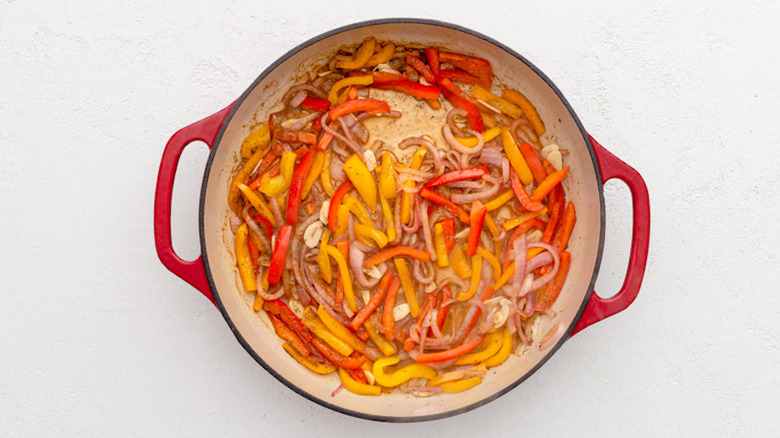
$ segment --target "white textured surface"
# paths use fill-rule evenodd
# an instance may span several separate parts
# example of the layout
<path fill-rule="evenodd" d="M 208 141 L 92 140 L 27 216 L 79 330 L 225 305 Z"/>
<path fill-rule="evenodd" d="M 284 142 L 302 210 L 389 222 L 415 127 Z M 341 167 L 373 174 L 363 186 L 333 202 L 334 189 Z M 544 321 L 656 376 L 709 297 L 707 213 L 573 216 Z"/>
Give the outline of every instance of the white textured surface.
<path fill-rule="evenodd" d="M 3 436 L 84 435 L 324 436 L 364 434 L 368 426 L 373 436 L 486 436 L 514 431 L 522 435 L 765 436 L 777 434 L 780 403 L 780 312 L 778 143 L 780 56 L 777 27 L 780 11 L 777 2 L 537 2 L 510 8 L 458 1 L 445 8 L 405 1 L 363 6 L 357 2 L 230 2 L 214 7 L 184 2 L 69 2 L 0 0 L 0 258 L 4 286 L 0 291 L 0 427 Z M 165 270 L 155 255 L 152 232 L 152 196 L 162 148 L 173 131 L 218 110 L 238 96 L 267 65 L 295 45 L 331 28 L 361 20 L 395 16 L 427 17 L 457 23 L 489 35 L 524 54 L 556 82 L 595 138 L 642 174 L 651 192 L 652 218 L 650 256 L 642 292 L 629 310 L 581 332 L 524 384 L 488 406 L 448 420 L 412 425 L 373 424 L 334 413 L 299 397 L 271 377 L 237 343 L 218 312 L 192 288 Z M 186 259 L 197 256 L 197 203 L 206 147 L 198 146 L 185 150 L 174 193 L 174 245 Z M 619 289 L 627 260 L 631 220 L 629 194 L 622 184 L 606 185 L 608 223 L 606 251 L 597 287 L 607 295 Z"/>

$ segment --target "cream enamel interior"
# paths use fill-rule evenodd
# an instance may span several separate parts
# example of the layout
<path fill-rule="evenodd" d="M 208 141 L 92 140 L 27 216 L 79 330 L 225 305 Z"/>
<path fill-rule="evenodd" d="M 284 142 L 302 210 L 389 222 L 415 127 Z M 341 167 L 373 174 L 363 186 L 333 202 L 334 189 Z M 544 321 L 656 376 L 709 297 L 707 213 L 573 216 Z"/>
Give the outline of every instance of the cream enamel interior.
<path fill-rule="evenodd" d="M 341 408 L 365 415 L 402 418 L 435 415 L 472 406 L 494 395 L 523 378 L 549 351 L 540 352 L 537 347 L 540 336 L 559 320 L 570 326 L 588 293 L 598 255 L 602 222 L 598 182 L 593 161 L 578 126 L 552 88 L 527 65 L 499 47 L 469 33 L 432 24 L 410 23 L 388 23 L 356 28 L 327 37 L 299 51 L 281 63 L 254 87 L 229 121 L 219 144 L 215 145 L 205 193 L 203 209 L 204 243 L 215 290 L 230 320 L 251 349 L 282 377 L 313 397 Z M 543 318 L 536 344 L 520 357 L 513 356 L 502 366 L 489 370 L 481 385 L 462 393 L 419 398 L 396 391 L 380 397 L 358 396 L 342 390 L 335 398 L 330 395 L 339 384 L 337 375 L 321 376 L 313 374 L 295 362 L 281 347 L 282 341 L 275 336 L 267 318 L 252 311 L 252 299 L 241 290 L 233 255 L 233 236 L 227 224 L 228 211 L 227 198 L 228 187 L 239 160 L 240 144 L 259 120 L 264 120 L 273 106 L 302 73 L 332 54 L 340 45 L 357 43 L 369 36 L 396 42 L 438 46 L 470 54 L 478 54 L 491 62 L 495 74 L 505 85 L 520 90 L 534 103 L 547 127 L 542 143 L 554 142 L 571 152 L 564 160 L 572 168 L 565 184 L 567 199 L 573 200 L 577 209 L 577 223 L 569 245 L 573 261 L 567 283 L 553 310 L 558 313 L 557 319 Z M 438 132 L 440 125 L 430 126 L 430 132 Z"/>

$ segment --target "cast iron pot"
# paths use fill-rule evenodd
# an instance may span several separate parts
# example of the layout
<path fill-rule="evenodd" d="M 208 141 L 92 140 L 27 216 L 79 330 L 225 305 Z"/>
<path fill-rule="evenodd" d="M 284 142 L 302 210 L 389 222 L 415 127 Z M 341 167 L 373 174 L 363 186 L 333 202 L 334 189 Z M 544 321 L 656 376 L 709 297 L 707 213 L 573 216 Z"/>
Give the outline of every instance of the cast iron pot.
<path fill-rule="evenodd" d="M 647 189 L 640 175 L 597 143 L 585 130 L 571 107 L 552 81 L 521 55 L 491 38 L 463 27 L 436 21 L 412 19 L 384 19 L 353 24 L 320 35 L 291 50 L 267 68 L 237 100 L 222 110 L 180 130 L 171 137 L 164 151 L 159 171 L 155 199 L 155 237 L 158 256 L 167 268 L 199 290 L 218 307 L 237 339 L 258 363 L 281 382 L 304 397 L 331 409 L 361 418 L 384 421 L 417 421 L 441 418 L 469 411 L 501 396 L 525 380 L 547 361 L 569 337 L 586 327 L 625 309 L 637 296 L 644 272 L 648 250 L 650 215 Z M 567 333 L 551 348 L 541 352 L 535 344 L 521 357 L 512 356 L 506 363 L 489 371 L 482 384 L 465 392 L 420 398 L 398 391 L 379 397 L 360 396 L 344 391 L 334 397 L 330 395 L 339 383 L 336 375 L 318 376 L 299 365 L 284 351 L 266 316 L 253 312 L 251 299 L 241 288 L 232 252 L 233 237 L 228 224 L 227 188 L 239 163 L 239 152 L 242 141 L 301 74 L 334 53 L 341 45 L 358 43 L 368 36 L 396 42 L 446 47 L 450 50 L 481 56 L 490 61 L 496 75 L 505 85 L 520 90 L 534 103 L 547 126 L 547 137 L 570 151 L 565 162 L 572 168 L 565 182 L 567 197 L 577 205 L 577 222 L 569 244 L 572 262 L 565 287 L 552 309 L 557 313 L 557 320 L 544 318 L 539 333 L 544 333 L 557 321 L 564 321 Z M 171 195 L 176 168 L 183 149 L 193 141 L 204 141 L 211 149 L 204 173 L 200 198 L 199 221 L 201 256 L 193 261 L 182 260 L 172 249 L 170 227 Z M 593 292 L 603 250 L 605 223 L 603 184 L 612 177 L 626 182 L 633 197 L 633 235 L 628 268 L 623 286 L 615 296 L 604 300 Z"/>

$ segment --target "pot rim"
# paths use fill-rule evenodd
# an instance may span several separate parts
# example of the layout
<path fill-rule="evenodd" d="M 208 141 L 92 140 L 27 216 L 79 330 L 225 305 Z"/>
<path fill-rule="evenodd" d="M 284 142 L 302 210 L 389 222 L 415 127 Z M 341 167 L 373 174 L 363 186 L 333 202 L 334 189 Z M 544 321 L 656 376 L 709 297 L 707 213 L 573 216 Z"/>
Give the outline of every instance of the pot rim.
<path fill-rule="evenodd" d="M 313 37 L 291 49 L 267 67 L 251 84 L 232 105 L 221 125 L 209 154 L 205 168 L 201 189 L 199 209 L 199 228 L 200 246 L 205 273 L 216 304 L 237 340 L 252 357 L 268 372 L 279 381 L 298 394 L 328 409 L 354 417 L 380 422 L 403 423 L 420 422 L 447 418 L 476 409 L 498 398 L 512 390 L 531 376 L 552 357 L 568 338 L 581 317 L 593 292 L 603 253 L 605 230 L 605 204 L 601 171 L 588 135 L 575 112 L 556 85 L 543 72 L 527 59 L 516 51 L 494 39 L 481 33 L 459 25 L 437 20 L 413 18 L 384 18 L 357 22 L 336 28 Z M 309 46 L 332 36 L 354 29 L 382 24 L 419 24 L 443 27 L 466 33 L 481 39 L 503 50 L 526 65 L 547 84 L 561 101 L 576 124 L 584 140 L 591 158 L 596 176 L 599 199 L 600 225 L 598 247 L 593 271 L 588 289 L 576 314 L 564 334 L 532 368 L 515 381 L 491 395 L 464 407 L 431 415 L 399 417 L 366 413 L 344 408 L 310 394 L 278 373 L 257 354 L 237 328 L 224 306 L 212 276 L 208 254 L 206 250 L 206 237 L 204 225 L 206 190 L 216 150 L 226 129 L 239 107 L 266 76 L 293 55 Z"/>

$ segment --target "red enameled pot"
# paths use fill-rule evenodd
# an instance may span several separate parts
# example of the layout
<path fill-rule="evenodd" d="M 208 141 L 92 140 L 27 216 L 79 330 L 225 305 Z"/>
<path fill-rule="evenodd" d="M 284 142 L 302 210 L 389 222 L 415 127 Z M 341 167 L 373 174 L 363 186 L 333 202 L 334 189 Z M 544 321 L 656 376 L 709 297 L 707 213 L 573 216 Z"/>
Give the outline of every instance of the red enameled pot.
<path fill-rule="evenodd" d="M 307 398 L 331 409 L 358 417 L 382 421 L 418 421 L 441 418 L 468 411 L 495 399 L 518 385 L 546 362 L 569 337 L 586 327 L 623 310 L 636 298 L 643 278 L 648 250 L 650 219 L 648 191 L 640 175 L 590 137 L 562 94 L 547 76 L 515 51 L 488 37 L 463 27 L 436 21 L 412 19 L 383 19 L 349 25 L 320 35 L 291 50 L 265 70 L 239 98 L 222 110 L 180 130 L 171 137 L 164 151 L 159 171 L 155 199 L 155 238 L 158 255 L 167 268 L 199 290 L 217 306 L 238 340 L 258 363 L 285 385 Z M 228 222 L 227 192 L 233 175 L 238 166 L 242 141 L 301 74 L 334 53 L 342 45 L 356 44 L 368 36 L 396 42 L 445 47 L 451 50 L 484 57 L 491 62 L 495 75 L 505 85 L 519 90 L 534 103 L 547 126 L 544 141 L 557 143 L 570 151 L 565 163 L 572 167 L 564 185 L 567 195 L 577 205 L 577 223 L 569 244 L 572 263 L 565 287 L 553 309 L 558 315 L 555 321 L 545 318 L 539 330 L 544 334 L 556 321 L 563 321 L 568 332 L 552 347 L 541 352 L 536 345 L 520 357 L 513 355 L 506 363 L 489 371 L 480 385 L 465 392 L 421 398 L 398 391 L 379 397 L 359 396 L 342 390 L 336 397 L 330 395 L 339 383 L 336 375 L 318 376 L 298 365 L 283 349 L 266 316 L 252 311 L 252 299 L 241 288 L 232 252 L 233 239 Z M 172 250 L 170 225 L 171 197 L 176 168 L 183 149 L 193 141 L 203 141 L 211 148 L 202 183 L 199 220 L 201 256 L 192 262 L 183 260 Z M 628 267 L 624 283 L 619 292 L 609 299 L 602 299 L 593 290 L 600 264 L 604 242 L 605 218 L 603 183 L 616 177 L 626 183 L 633 197 L 633 236 Z M 396 133 L 400 137 L 413 134 L 403 130 L 421 128 L 412 124 Z M 440 125 L 425 128 L 435 131 Z"/>

